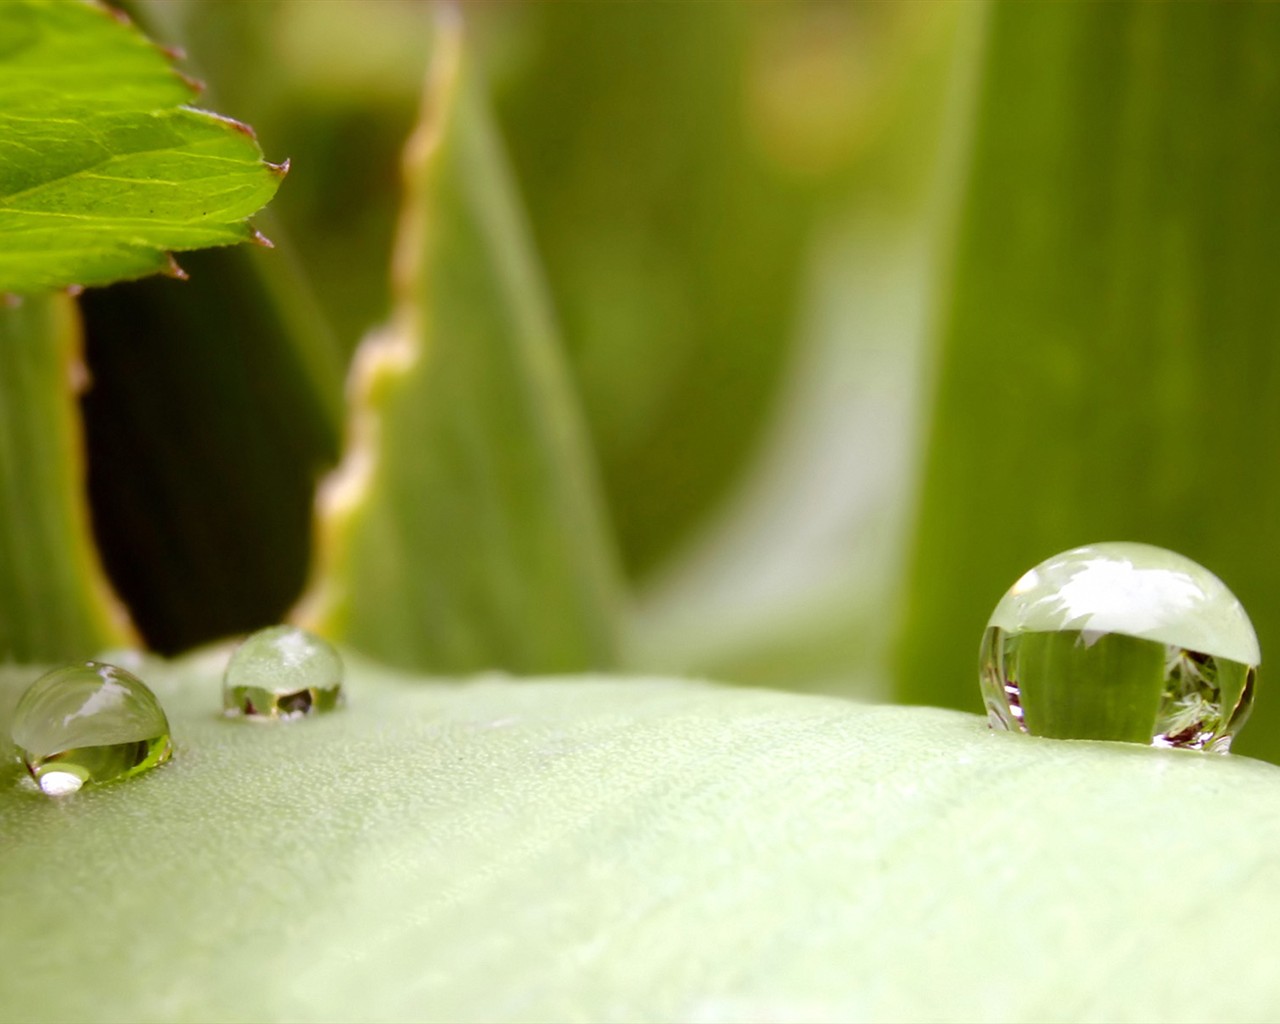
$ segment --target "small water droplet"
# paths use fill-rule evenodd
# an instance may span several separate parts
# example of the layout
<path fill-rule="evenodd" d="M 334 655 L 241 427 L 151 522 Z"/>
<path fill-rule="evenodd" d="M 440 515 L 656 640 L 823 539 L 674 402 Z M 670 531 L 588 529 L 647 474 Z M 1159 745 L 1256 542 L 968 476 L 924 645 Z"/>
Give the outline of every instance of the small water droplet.
<path fill-rule="evenodd" d="M 261 630 L 248 637 L 231 656 L 223 680 L 224 714 L 264 720 L 290 720 L 336 709 L 342 702 L 343 663 L 338 652 L 322 638 L 296 627 L 281 625 Z"/>
<path fill-rule="evenodd" d="M 30 774 L 42 791 L 55 797 L 77 791 L 86 784 L 98 784 L 134 775 L 166 762 L 173 753 L 167 717 L 152 691 L 134 675 L 113 665 L 90 661 L 60 667 L 40 677 L 25 691 L 15 710 L 11 735 Z"/>
<path fill-rule="evenodd" d="M 1139 543 L 1101 543 L 1058 554 L 1025 573 L 997 605 L 984 634 L 980 655 L 980 681 L 991 727 L 1059 738 L 1116 740 L 1227 753 L 1232 740 L 1249 715 L 1260 656 L 1256 634 L 1241 604 L 1218 578 L 1197 563 L 1168 550 Z"/>

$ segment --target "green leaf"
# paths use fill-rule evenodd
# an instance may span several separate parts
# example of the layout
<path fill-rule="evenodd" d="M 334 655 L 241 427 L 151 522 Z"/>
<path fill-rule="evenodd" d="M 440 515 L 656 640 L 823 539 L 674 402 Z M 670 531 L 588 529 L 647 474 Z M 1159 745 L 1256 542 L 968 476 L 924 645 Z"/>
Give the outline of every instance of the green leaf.
<path fill-rule="evenodd" d="M 433 5 L 421 3 L 366 4 L 341 0 L 315 4 L 276 0 L 255 0 L 251 3 L 172 3 L 167 0 L 135 0 L 131 6 L 153 37 L 179 41 L 189 56 L 187 65 L 210 84 L 209 101 L 245 120 L 306 173 L 295 174 L 272 202 L 271 211 L 288 230 L 344 355 L 348 357 L 370 326 L 385 317 L 389 260 L 400 196 L 397 172 L 403 144 L 415 121 L 430 46 Z M 275 225 L 262 224 L 263 231 L 278 242 Z"/>
<path fill-rule="evenodd" d="M 286 168 L 266 164 L 250 129 L 232 120 L 185 106 L 199 90 L 171 68 L 168 55 L 100 3 L 19 0 L 5 4 L 0 16 L 0 268 L 0 292 L 31 292 L 71 285 L 94 285 L 156 273 L 180 274 L 168 251 L 232 244 L 256 237 L 245 219 L 271 199 Z"/>
<path fill-rule="evenodd" d="M 1280 650 L 1280 592 L 1274 584 L 1280 546 L 1280 475 L 1274 468 L 1275 437 L 1280 433 L 1280 313 L 1275 284 L 1279 272 L 1280 84 L 1272 57 L 1280 43 L 1280 8 L 1266 5 L 995 5 L 990 6 L 985 70 L 949 300 L 943 310 L 939 376 L 901 651 L 901 695 L 918 702 L 978 707 L 976 655 L 984 623 L 1003 593 L 1027 569 L 1059 551 L 1096 541 L 1141 540 L 1174 549 L 1211 569 L 1239 596 L 1257 628 L 1263 652 L 1260 698 L 1236 748 L 1280 758 L 1280 703 L 1267 698 L 1268 659 Z"/>
<path fill-rule="evenodd" d="M 177 746 L 174 762 L 145 776 L 55 801 L 20 786 L 16 765 L 0 778 L 0 1005 L 12 1020 L 186 1020 L 1255 1020 L 1280 1004 L 1275 918 L 1280 912 L 1280 772 L 1256 761 L 1116 744 L 1056 741 L 989 732 L 981 720 L 954 712 L 886 707 L 661 679 L 480 680 L 463 686 L 392 675 L 361 661 L 351 665 L 347 710 L 280 728 L 221 720 L 216 713 L 223 650 L 181 663 L 140 667 L 168 709 Z M 0 730 L 28 675 L 9 669 L 0 685 Z"/>
<path fill-rule="evenodd" d="M 457 27 L 444 24 L 422 119 L 407 151 L 408 198 L 397 246 L 395 303 L 390 327 L 364 341 L 356 356 L 349 394 L 353 409 L 343 461 L 320 492 L 318 569 L 299 619 L 322 632 L 396 665 L 449 672 L 496 667 L 525 672 L 564 671 L 608 664 L 613 658 L 617 598 L 612 557 L 572 393 L 567 385 L 552 318 L 495 137 L 490 130 Z"/>
<path fill-rule="evenodd" d="M 127 616 L 110 593 L 92 544 L 85 491 L 83 456 L 76 403 L 78 390 L 87 382 L 80 356 L 80 323 L 73 300 L 62 295 L 33 297 L 12 305 L 0 305 L 0 517 L 5 525 L 0 531 L 0 663 L 76 657 L 104 645 L 126 642 L 132 635 Z"/>

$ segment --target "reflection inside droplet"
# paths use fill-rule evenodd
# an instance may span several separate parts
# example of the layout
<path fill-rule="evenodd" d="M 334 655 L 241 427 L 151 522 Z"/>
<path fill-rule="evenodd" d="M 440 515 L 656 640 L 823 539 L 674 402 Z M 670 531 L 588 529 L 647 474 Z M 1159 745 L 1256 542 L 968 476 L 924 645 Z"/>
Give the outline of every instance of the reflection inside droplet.
<path fill-rule="evenodd" d="M 1250 712 L 1260 657 L 1255 633 L 1241 605 L 1217 578 L 1196 563 L 1170 551 L 1141 544 L 1097 544 L 1056 555 L 1023 575 L 997 606 L 982 640 L 979 675 L 990 724 L 996 728 L 1054 737 L 1120 740 L 1225 753 Z"/>
<path fill-rule="evenodd" d="M 248 637 L 234 653 L 228 664 L 223 681 L 224 714 L 262 721 L 287 721 L 337 709 L 343 702 L 343 665 L 338 653 L 327 641 L 302 629 L 283 625 L 264 629 Z"/>

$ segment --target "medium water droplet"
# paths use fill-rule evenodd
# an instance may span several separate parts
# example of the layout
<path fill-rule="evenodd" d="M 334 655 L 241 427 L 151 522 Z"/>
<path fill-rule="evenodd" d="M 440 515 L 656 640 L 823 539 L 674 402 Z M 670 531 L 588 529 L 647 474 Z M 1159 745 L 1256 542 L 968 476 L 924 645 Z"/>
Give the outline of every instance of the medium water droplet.
<path fill-rule="evenodd" d="M 223 699 L 226 715 L 269 720 L 289 720 L 335 709 L 342 703 L 343 664 L 337 651 L 322 638 L 296 627 L 281 625 L 261 630 L 248 637 L 232 655 L 224 676 Z"/>
<path fill-rule="evenodd" d="M 1218 578 L 1197 563 L 1168 550 L 1139 543 L 1102 543 L 1074 549 L 1050 558 L 1022 576 L 996 606 L 983 637 L 980 656 L 980 681 L 991 727 L 1059 738 L 1120 740 L 1225 753 L 1249 714 L 1260 656 L 1256 634 L 1241 604 Z"/>
<path fill-rule="evenodd" d="M 140 773 L 167 761 L 173 755 L 168 721 L 154 693 L 134 675 L 116 666 L 91 661 L 65 666 L 44 674 L 26 690 L 15 710 L 11 735 L 32 778 L 46 794 L 58 796 L 76 791 L 84 785 L 102 783 Z"/>

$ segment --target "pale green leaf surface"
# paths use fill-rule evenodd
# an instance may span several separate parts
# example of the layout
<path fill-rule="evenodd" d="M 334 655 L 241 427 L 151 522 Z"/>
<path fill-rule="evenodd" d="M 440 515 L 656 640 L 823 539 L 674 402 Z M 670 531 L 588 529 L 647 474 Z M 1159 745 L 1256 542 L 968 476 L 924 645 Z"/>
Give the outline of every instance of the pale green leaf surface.
<path fill-rule="evenodd" d="M 0 305 L 0 521 L 0 663 L 71 657 L 106 644 L 125 642 L 131 635 L 127 616 L 111 594 L 92 542 L 85 491 L 83 450 L 77 408 L 77 387 L 85 382 L 79 320 L 74 301 L 64 295 L 29 297 L 16 306 Z"/>
<path fill-rule="evenodd" d="M 993 734 L 974 716 L 658 679 L 479 679 L 466 685 L 408 679 L 359 661 L 351 665 L 347 710 L 287 727 L 259 727 L 218 717 L 218 678 L 227 652 L 213 650 L 181 664 L 141 666 L 169 711 L 178 747 L 174 762 L 146 776 L 54 802 L 21 786 L 16 765 L 0 777 L 0 1018 L 15 1020 L 1258 1020 L 1280 1013 L 1275 917 L 1280 911 L 1280 773 L 1248 759 Z M 30 676 L 12 668 L 0 676 L 0 729 Z"/>
<path fill-rule="evenodd" d="M 246 220 L 273 196 L 284 169 L 266 164 L 250 129 L 236 122 L 185 106 L 198 91 L 171 67 L 169 57 L 128 24 L 97 3 L 16 0 L 0 6 L 0 262 L 0 292 L 30 292 L 70 285 L 98 284 L 172 270 L 169 252 L 242 242 L 254 236 Z"/>
<path fill-rule="evenodd" d="M 532 673 L 603 667 L 614 659 L 618 596 L 613 553 L 549 304 L 461 32 L 448 21 L 441 32 L 421 121 L 406 150 L 406 206 L 396 252 L 394 309 L 390 326 L 364 340 L 351 367 L 349 428 L 343 461 L 319 491 L 317 568 L 299 621 L 387 662 L 421 670 L 454 672 L 493 668 Z"/>

